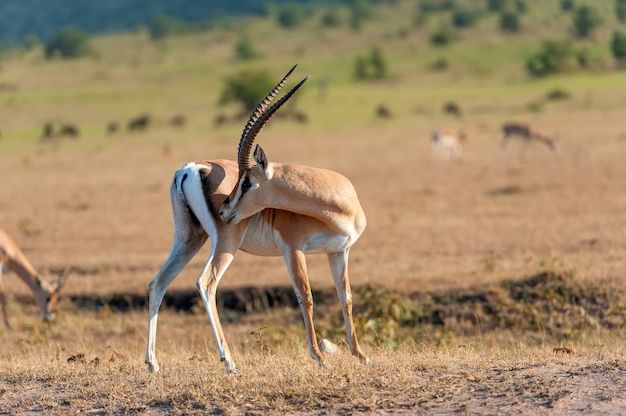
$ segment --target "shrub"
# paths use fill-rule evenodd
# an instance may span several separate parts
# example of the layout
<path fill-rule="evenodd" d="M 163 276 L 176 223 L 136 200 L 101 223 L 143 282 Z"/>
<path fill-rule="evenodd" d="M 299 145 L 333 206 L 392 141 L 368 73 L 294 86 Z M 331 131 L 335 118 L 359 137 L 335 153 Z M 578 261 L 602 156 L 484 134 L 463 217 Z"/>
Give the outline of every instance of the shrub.
<path fill-rule="evenodd" d="M 244 70 L 226 78 L 225 82 L 220 95 L 218 103 L 224 105 L 231 103 L 236 103 L 241 104 L 243 112 L 248 113 L 254 110 L 259 102 L 274 86 L 274 80 L 272 76 L 268 71 L 262 70 Z"/>
<path fill-rule="evenodd" d="M 235 51 L 236 58 L 239 60 L 252 60 L 258 57 L 259 55 L 255 50 L 251 40 L 247 37 L 241 37 L 236 43 L 234 47 Z"/>
<path fill-rule="evenodd" d="M 595 7 L 588 5 L 584 5 L 577 8 L 574 13 L 573 20 L 574 28 L 576 35 L 582 38 L 588 38 L 593 31 L 602 25 L 603 21 L 602 17 Z"/>
<path fill-rule="evenodd" d="M 626 33 L 619 31 L 614 31 L 611 41 L 611 50 L 614 56 L 617 60 L 622 62 L 626 61 Z"/>
<path fill-rule="evenodd" d="M 320 22 L 322 27 L 337 27 L 341 25 L 341 17 L 339 11 L 336 7 L 332 7 L 325 11 L 321 18 Z"/>
<path fill-rule="evenodd" d="M 570 40 L 557 41 L 559 40 L 545 40 L 542 45 L 541 50 L 529 57 L 526 62 L 526 68 L 530 75 L 538 77 L 545 76 L 569 70 L 576 55 Z"/>
<path fill-rule="evenodd" d="M 508 2 L 507 0 L 487 0 L 487 7 L 488 11 L 493 12 L 500 12 L 504 10 Z"/>
<path fill-rule="evenodd" d="M 561 0 L 560 2 L 560 6 L 561 10 L 569 12 L 574 10 L 575 6 L 575 4 L 574 0 Z"/>
<path fill-rule="evenodd" d="M 505 32 L 518 32 L 520 28 L 520 19 L 518 14 L 510 11 L 506 11 L 501 13 L 500 20 L 500 29 Z"/>
<path fill-rule="evenodd" d="M 467 8 L 459 8 L 454 10 L 452 14 L 452 22 L 455 27 L 464 28 L 473 26 L 476 22 L 478 17 L 478 13 L 474 10 Z"/>
<path fill-rule="evenodd" d="M 292 28 L 296 27 L 300 25 L 310 17 L 310 12 L 308 8 L 300 4 L 294 3 L 285 3 L 279 10 L 277 16 L 278 22 L 280 26 L 287 28 Z"/>
<path fill-rule="evenodd" d="M 615 10 L 617 19 L 622 23 L 626 22 L 626 0 L 616 0 L 615 3 Z"/>
<path fill-rule="evenodd" d="M 515 3 L 515 8 L 518 12 L 523 14 L 527 12 L 529 7 L 526 1 L 527 0 L 516 0 Z"/>
<path fill-rule="evenodd" d="M 45 50 L 45 54 L 48 59 L 58 55 L 60 57 L 66 59 L 70 59 L 83 57 L 89 55 L 91 51 L 89 35 L 81 29 L 73 27 L 61 29 L 46 45 Z"/>
<path fill-rule="evenodd" d="M 445 27 L 441 27 L 441 28 L 431 34 L 430 41 L 433 45 L 438 46 L 445 46 L 451 43 L 455 39 L 455 35 L 449 28 Z"/>
<path fill-rule="evenodd" d="M 354 70 L 354 76 L 357 80 L 380 79 L 387 77 L 387 62 L 382 53 L 381 49 L 377 47 L 373 47 L 370 52 L 369 56 L 359 56 L 355 59 Z"/>
<path fill-rule="evenodd" d="M 373 47 L 370 53 L 370 63 L 372 70 L 372 78 L 379 79 L 387 77 L 387 62 L 382 53 L 381 49 L 377 47 Z"/>

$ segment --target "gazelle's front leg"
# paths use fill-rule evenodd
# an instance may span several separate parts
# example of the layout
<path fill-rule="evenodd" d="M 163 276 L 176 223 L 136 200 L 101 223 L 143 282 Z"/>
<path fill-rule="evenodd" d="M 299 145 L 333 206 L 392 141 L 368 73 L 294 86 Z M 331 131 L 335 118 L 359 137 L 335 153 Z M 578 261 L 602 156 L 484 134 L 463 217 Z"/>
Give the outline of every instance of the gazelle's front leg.
<path fill-rule="evenodd" d="M 313 320 L 313 300 L 307 273 L 306 262 L 304 253 L 300 250 L 288 251 L 284 256 L 287 266 L 303 316 L 307 335 L 309 350 L 311 357 L 317 361 L 320 366 L 324 365 L 325 358 L 320 350 L 317 342 Z"/>
<path fill-rule="evenodd" d="M 362 351 L 359 345 L 353 321 L 352 312 L 352 297 L 348 274 L 348 266 L 349 248 L 344 251 L 333 253 L 329 253 L 328 257 L 331 271 L 339 299 L 340 299 L 350 350 L 353 355 L 359 358 L 360 362 L 367 363 L 369 360 Z"/>
<path fill-rule="evenodd" d="M 145 362 L 148 366 L 148 371 L 153 372 L 158 372 L 160 368 L 155 353 L 155 346 L 158 316 L 159 309 L 167 289 L 170 284 L 198 251 L 202 247 L 207 237 L 205 233 L 203 238 L 199 237 L 193 239 L 188 239 L 184 244 L 185 238 L 179 238 L 175 239 L 171 253 L 164 265 L 149 285 L 149 327 Z"/>
<path fill-rule="evenodd" d="M 4 325 L 7 330 L 11 331 L 12 329 L 11 325 L 9 324 L 6 303 L 6 298 L 4 289 L 3 278 L 3 273 L 5 268 L 6 263 L 0 261 L 0 305 L 2 310 L 3 318 Z"/>
<path fill-rule="evenodd" d="M 209 318 L 220 356 L 220 360 L 224 362 L 228 372 L 238 374 L 236 367 L 229 350 L 228 344 L 225 338 L 217 310 L 216 299 L 216 293 L 217 287 L 223 275 L 231 263 L 238 246 L 233 244 L 225 244 L 216 238 L 212 240 L 212 250 L 211 255 L 208 261 L 205 265 L 196 283 L 200 293 L 202 301 Z"/>

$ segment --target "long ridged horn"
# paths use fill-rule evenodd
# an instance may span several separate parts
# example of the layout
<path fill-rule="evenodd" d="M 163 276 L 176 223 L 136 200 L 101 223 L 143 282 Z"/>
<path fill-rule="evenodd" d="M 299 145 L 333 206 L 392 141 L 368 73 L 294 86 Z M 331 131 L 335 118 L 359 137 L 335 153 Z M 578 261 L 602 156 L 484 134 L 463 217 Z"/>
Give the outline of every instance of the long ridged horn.
<path fill-rule="evenodd" d="M 269 119 L 295 92 L 309 77 L 309 75 L 294 87 L 277 102 L 268 108 L 269 103 L 275 97 L 282 87 L 297 65 L 294 66 L 265 98 L 257 107 L 250 117 L 243 131 L 238 150 L 238 164 L 240 172 L 251 169 L 252 165 L 251 153 L 255 138 L 261 128 Z"/>

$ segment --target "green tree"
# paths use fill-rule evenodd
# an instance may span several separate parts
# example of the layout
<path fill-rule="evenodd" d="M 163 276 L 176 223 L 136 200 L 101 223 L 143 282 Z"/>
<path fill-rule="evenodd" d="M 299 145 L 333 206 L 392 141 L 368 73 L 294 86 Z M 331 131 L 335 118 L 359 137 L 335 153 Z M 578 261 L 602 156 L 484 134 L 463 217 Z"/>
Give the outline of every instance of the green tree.
<path fill-rule="evenodd" d="M 255 50 L 252 42 L 249 37 L 244 36 L 239 39 L 234 46 L 235 50 L 236 59 L 245 61 L 248 60 L 252 60 L 260 56 Z"/>
<path fill-rule="evenodd" d="M 45 56 L 49 59 L 58 56 L 65 59 L 71 59 L 83 57 L 89 55 L 91 52 L 90 39 L 87 33 L 82 30 L 82 29 L 74 27 L 70 27 L 61 30 L 45 45 Z"/>
<path fill-rule="evenodd" d="M 478 15 L 477 11 L 469 8 L 463 7 L 459 7 L 454 10 L 452 14 L 452 22 L 455 27 L 462 28 L 470 27 L 474 25 L 478 19 Z"/>
<path fill-rule="evenodd" d="M 322 27 L 337 27 L 341 25 L 341 17 L 339 11 L 337 7 L 331 7 L 324 12 L 321 17 L 321 21 L 320 22 Z"/>
<path fill-rule="evenodd" d="M 291 3 L 285 3 L 278 11 L 277 16 L 278 22 L 281 27 L 288 28 L 293 28 L 301 25 L 310 15 L 309 9 L 305 6 L 297 3 L 289 2 Z"/>
<path fill-rule="evenodd" d="M 613 55 L 620 63 L 622 66 L 626 61 L 626 33 L 619 31 L 614 31 L 610 44 Z"/>
<path fill-rule="evenodd" d="M 382 50 L 378 47 L 373 47 L 370 53 L 370 62 L 372 69 L 372 77 L 376 79 L 381 79 L 387 77 L 387 62 L 382 53 Z"/>
<path fill-rule="evenodd" d="M 575 32 L 580 38 L 586 38 L 590 36 L 592 32 L 603 24 L 603 19 L 599 12 L 595 7 L 588 5 L 582 5 L 575 10 L 573 18 L 573 21 Z"/>
<path fill-rule="evenodd" d="M 550 75 L 569 70 L 573 67 L 576 60 L 576 54 L 570 40 L 547 40 L 542 43 L 541 49 L 536 53 L 530 56 L 526 62 L 526 68 L 530 75 L 540 77 Z"/>
<path fill-rule="evenodd" d="M 514 12 L 510 11 L 505 11 L 501 13 L 499 22 L 501 30 L 505 32 L 512 32 L 510 33 L 518 32 L 520 28 L 520 19 L 518 14 Z"/>
<path fill-rule="evenodd" d="M 430 41 L 433 45 L 438 46 L 445 46 L 451 43 L 455 39 L 455 35 L 453 31 L 449 28 L 445 26 L 444 25 L 430 35 Z"/>
<path fill-rule="evenodd" d="M 487 10 L 491 12 L 502 12 L 506 7 L 508 3 L 508 0 L 488 0 L 486 1 L 487 5 Z"/>
<path fill-rule="evenodd" d="M 626 22 L 626 0 L 616 0 L 615 3 L 615 9 L 616 15 L 618 20 L 622 23 Z"/>
<path fill-rule="evenodd" d="M 387 77 L 387 61 L 383 55 L 382 50 L 378 47 L 373 47 L 370 51 L 369 55 L 365 56 L 359 56 L 355 59 L 353 75 L 354 75 L 355 79 L 360 80 L 381 79 Z"/>
<path fill-rule="evenodd" d="M 560 6 L 561 10 L 569 12 L 574 10 L 575 6 L 575 4 L 574 0 L 561 0 L 560 2 Z"/>
<path fill-rule="evenodd" d="M 515 3 L 515 8 L 519 13 L 523 14 L 527 12 L 529 8 L 528 4 L 527 4 L 526 0 L 516 0 Z"/>
<path fill-rule="evenodd" d="M 243 70 L 233 75 L 226 78 L 218 101 L 218 105 L 225 105 L 231 103 L 241 104 L 243 113 L 251 113 L 263 98 L 274 86 L 274 79 L 268 71 L 264 70 Z"/>

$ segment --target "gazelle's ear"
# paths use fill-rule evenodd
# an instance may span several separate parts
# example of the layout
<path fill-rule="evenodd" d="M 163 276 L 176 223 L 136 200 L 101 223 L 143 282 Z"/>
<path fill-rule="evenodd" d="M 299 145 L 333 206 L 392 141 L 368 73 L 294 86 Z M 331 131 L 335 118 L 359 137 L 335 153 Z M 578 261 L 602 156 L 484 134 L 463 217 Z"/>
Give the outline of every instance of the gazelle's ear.
<path fill-rule="evenodd" d="M 270 166 L 264 151 L 261 146 L 257 144 L 255 148 L 254 154 L 254 158 L 257 165 L 263 170 L 265 178 L 268 180 L 272 178 L 273 172 Z"/>

